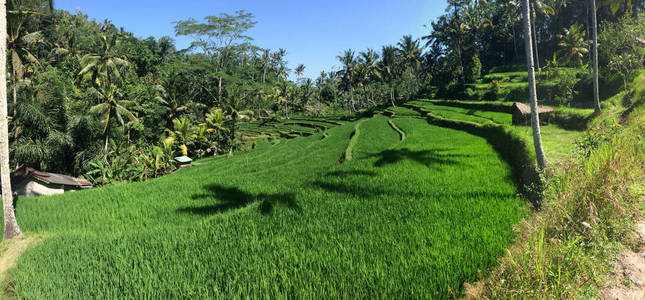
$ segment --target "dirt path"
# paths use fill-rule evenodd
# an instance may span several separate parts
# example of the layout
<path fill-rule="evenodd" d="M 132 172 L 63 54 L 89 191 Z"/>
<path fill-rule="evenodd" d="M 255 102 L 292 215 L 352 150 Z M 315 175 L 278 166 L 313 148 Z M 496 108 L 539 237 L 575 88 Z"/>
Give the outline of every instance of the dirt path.
<path fill-rule="evenodd" d="M 0 297 L 5 298 L 12 298 L 12 292 L 13 294 L 12 286 L 7 277 L 7 272 L 12 268 L 16 266 L 19 257 L 23 252 L 43 239 L 42 237 L 22 234 L 22 235 L 7 241 L 3 241 L 0 245 Z"/>
<path fill-rule="evenodd" d="M 638 240 L 638 248 L 637 252 L 633 250 L 628 250 L 622 253 L 614 269 L 613 274 L 617 281 L 611 286 L 602 288 L 600 294 L 602 298 L 607 300 L 624 299 L 645 299 L 645 221 L 642 221 L 637 224 L 634 232 L 635 236 L 634 238 Z"/>

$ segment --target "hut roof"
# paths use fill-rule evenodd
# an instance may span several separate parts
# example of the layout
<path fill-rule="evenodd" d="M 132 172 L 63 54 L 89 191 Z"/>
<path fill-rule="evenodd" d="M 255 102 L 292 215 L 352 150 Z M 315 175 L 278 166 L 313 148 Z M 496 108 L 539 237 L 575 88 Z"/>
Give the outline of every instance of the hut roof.
<path fill-rule="evenodd" d="M 75 178 L 70 176 L 59 174 L 38 171 L 32 168 L 24 166 L 20 166 L 16 171 L 11 174 L 11 181 L 12 185 L 18 184 L 30 178 L 40 181 L 47 184 L 61 185 L 74 187 L 81 188 L 89 188 L 94 187 L 92 183 L 85 179 Z"/>
<path fill-rule="evenodd" d="M 515 102 L 512 106 L 523 114 L 530 114 L 531 110 L 530 106 L 519 102 Z M 540 106 L 538 106 L 538 112 L 539 114 L 544 113 L 554 112 L 554 109 L 550 107 Z"/>

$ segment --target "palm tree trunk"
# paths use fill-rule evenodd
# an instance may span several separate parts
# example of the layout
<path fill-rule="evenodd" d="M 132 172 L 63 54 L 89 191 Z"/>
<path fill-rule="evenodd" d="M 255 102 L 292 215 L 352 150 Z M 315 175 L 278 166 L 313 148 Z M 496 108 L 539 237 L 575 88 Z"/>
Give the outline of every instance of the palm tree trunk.
<path fill-rule="evenodd" d="M 462 83 L 465 81 L 464 78 L 464 71 L 462 55 L 461 42 L 459 36 L 457 39 L 457 51 L 458 59 L 459 63 L 460 83 Z"/>
<path fill-rule="evenodd" d="M 538 48 L 538 43 L 536 25 L 535 27 L 536 20 L 536 16 L 533 4 L 531 2 L 531 8 L 530 6 L 532 17 L 532 22 L 531 22 L 533 37 L 534 48 L 535 54 L 535 59 L 536 67 L 539 73 L 540 71 L 540 62 Z"/>
<path fill-rule="evenodd" d="M 352 88 L 354 87 L 350 88 L 350 104 L 353 112 L 355 112 L 357 111 L 355 107 L 354 94 L 354 88 Z"/>
<path fill-rule="evenodd" d="M 530 7 L 529 0 L 524 0 L 524 30 L 527 65 L 529 81 L 530 104 L 531 108 L 531 114 L 533 137 L 534 143 L 538 166 L 540 170 L 544 170 L 547 166 L 547 160 L 543 149 L 541 136 L 536 89 L 534 66 L 533 53 L 532 49 L 531 32 Z"/>
<path fill-rule="evenodd" d="M 109 130 L 105 132 L 104 141 L 105 141 L 104 144 L 104 152 L 107 153 L 109 141 Z"/>
<path fill-rule="evenodd" d="M 263 71 L 262 80 L 262 84 L 264 84 L 266 80 L 267 66 L 268 65 L 264 64 Z"/>
<path fill-rule="evenodd" d="M 601 111 L 599 96 L 599 78 L 598 55 L 598 51 L 597 28 L 597 24 L 596 7 L 595 0 L 591 0 L 591 6 L 593 38 L 593 79 L 594 97 L 595 113 L 600 115 Z"/>
<path fill-rule="evenodd" d="M 388 84 L 390 85 L 390 97 L 391 103 L 393 107 L 397 107 L 396 106 L 394 99 L 394 88 L 392 84 L 393 83 Z"/>
<path fill-rule="evenodd" d="M 221 105 L 222 89 L 222 83 L 223 79 L 222 76 L 219 76 L 218 79 L 218 104 Z"/>
<path fill-rule="evenodd" d="M 13 205 L 12 191 L 10 179 L 8 125 L 8 121 L 6 63 L 7 41 L 7 25 L 5 0 L 0 0 L 0 53 L 3 53 L 0 56 L 0 177 L 2 192 L 4 219 L 4 240 L 9 239 L 22 234 L 17 222 Z"/>

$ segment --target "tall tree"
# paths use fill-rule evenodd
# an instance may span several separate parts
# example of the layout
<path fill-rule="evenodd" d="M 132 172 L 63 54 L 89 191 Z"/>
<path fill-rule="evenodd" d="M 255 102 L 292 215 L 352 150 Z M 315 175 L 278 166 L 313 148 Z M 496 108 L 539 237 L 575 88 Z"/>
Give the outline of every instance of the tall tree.
<path fill-rule="evenodd" d="M 582 24 L 574 24 L 569 28 L 565 28 L 562 34 L 556 35 L 560 40 L 557 44 L 559 48 L 560 56 L 563 57 L 565 63 L 569 63 L 573 61 L 577 62 L 578 67 L 583 67 L 583 57 L 589 52 L 588 47 L 588 42 L 584 38 L 584 34 L 582 30 Z"/>
<path fill-rule="evenodd" d="M 537 101 L 535 76 L 533 55 L 532 42 L 530 5 L 529 0 L 523 0 L 524 20 L 524 30 L 525 46 L 529 83 L 529 89 L 533 137 L 534 143 L 538 166 L 543 171 L 547 166 L 547 160 L 543 149 L 540 128 L 539 114 L 538 111 L 539 107 Z"/>
<path fill-rule="evenodd" d="M 420 48 L 419 41 L 413 39 L 411 35 L 405 35 L 397 45 L 398 49 L 397 50 L 402 61 L 408 69 L 412 71 L 416 71 L 419 67 L 421 63 L 421 57 L 422 49 Z"/>
<path fill-rule="evenodd" d="M 25 26 L 31 15 L 44 15 L 41 11 L 45 2 L 44 0 L 10 0 L 6 3 L 7 21 L 7 48 L 10 61 L 13 96 L 13 117 L 16 118 L 17 91 L 18 81 L 22 80 L 25 72 L 24 63 L 28 62 L 39 65 L 39 61 L 28 49 L 29 46 L 43 41 L 42 34 L 38 32 L 26 33 Z"/>
<path fill-rule="evenodd" d="M 296 77 L 297 75 L 297 80 L 299 81 L 305 70 L 305 65 L 303 64 L 299 64 L 295 69 Z"/>
<path fill-rule="evenodd" d="M 397 70 L 397 61 L 396 48 L 392 46 L 384 46 L 382 50 L 382 59 L 377 74 L 382 80 L 388 84 L 389 90 L 390 99 L 392 106 L 396 106 L 395 101 L 394 80 L 396 76 Z"/>
<path fill-rule="evenodd" d="M 595 113 L 600 115 L 601 111 L 599 96 L 599 77 L 598 54 L 598 47 L 597 24 L 597 16 L 596 5 L 595 0 L 590 0 L 591 6 L 592 23 L 593 39 L 593 75 L 593 85 Z"/>
<path fill-rule="evenodd" d="M 81 60 L 82 70 L 78 73 L 81 77 L 90 73 L 92 86 L 108 88 L 113 84 L 117 85 L 123 81 L 122 68 L 129 67 L 129 62 L 115 52 L 115 48 L 118 42 L 118 38 L 116 34 L 112 34 L 108 36 L 104 35 L 100 35 L 101 48 L 98 53 L 85 55 Z"/>
<path fill-rule="evenodd" d="M 356 57 L 354 51 L 350 49 L 345 51 L 342 56 L 337 56 L 337 60 L 339 60 L 342 64 L 342 69 L 338 72 L 342 79 L 342 83 L 345 90 L 349 93 L 350 97 L 350 106 L 354 112 L 356 111 L 354 99 L 354 88 L 356 71 L 357 67 L 357 62 Z"/>
<path fill-rule="evenodd" d="M 4 239 L 10 239 L 21 234 L 21 231 L 16 219 L 13 203 L 13 198 L 10 178 L 9 155 L 8 120 L 6 67 L 7 65 L 7 44 L 8 40 L 7 27 L 7 4 L 5 0 L 0 0 L 0 54 L 0 84 L 0 178 L 2 191 L 4 226 Z M 53 0 L 50 0 L 46 2 L 52 10 L 53 8 Z M 15 0 L 10 3 L 15 4 L 20 1 Z M 45 1 L 40 1 L 41 4 Z"/>
<path fill-rule="evenodd" d="M 126 121 L 133 121 L 137 119 L 133 113 L 127 108 L 135 102 L 128 100 L 120 100 L 121 94 L 113 83 L 109 86 L 96 89 L 99 96 L 103 101 L 103 102 L 90 108 L 90 113 L 96 114 L 103 126 L 104 144 L 104 151 L 107 152 L 109 143 L 109 139 L 111 131 L 111 126 L 116 120 L 122 127 L 126 125 Z"/>
<path fill-rule="evenodd" d="M 9 239 L 21 234 L 15 215 L 13 204 L 12 192 L 10 178 L 9 155 L 8 122 L 7 91 L 6 69 L 7 33 L 6 3 L 5 0 L 0 0 L 0 53 L 4 54 L 0 56 L 0 179 L 2 187 L 2 191 L 4 224 L 4 239 Z"/>
<path fill-rule="evenodd" d="M 191 18 L 187 20 L 179 21 L 175 23 L 175 32 L 177 36 L 192 36 L 196 39 L 192 43 L 190 49 L 198 48 L 202 50 L 204 54 L 214 59 L 218 83 L 218 100 L 221 104 L 223 91 L 222 87 L 224 78 L 226 74 L 224 69 L 227 56 L 231 55 L 234 49 L 239 48 L 245 48 L 252 39 L 251 37 L 245 35 L 247 31 L 255 26 L 254 15 L 243 10 L 238 10 L 232 15 L 222 13 L 218 16 L 205 16 L 206 23 L 198 23 L 196 19 Z"/>

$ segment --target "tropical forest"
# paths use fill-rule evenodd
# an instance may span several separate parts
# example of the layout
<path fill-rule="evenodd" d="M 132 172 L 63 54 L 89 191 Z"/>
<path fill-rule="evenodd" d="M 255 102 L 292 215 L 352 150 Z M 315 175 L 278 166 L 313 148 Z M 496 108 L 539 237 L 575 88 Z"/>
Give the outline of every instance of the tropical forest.
<path fill-rule="evenodd" d="M 263 1 L 236 1 L 223 8 L 211 1 L 161 2 L 150 6 L 166 7 L 173 20 L 166 22 L 167 34 L 137 25 L 162 16 L 131 9 L 126 25 L 79 8 L 98 4 L 90 1 L 0 0 L 0 50 L 7 53 L 0 62 L 0 166 L 5 240 L 0 243 L 0 298 L 34 299 L 636 299 L 645 298 L 645 0 L 518 0 L 376 1 L 363 11 L 346 8 L 344 2 L 312 4 L 297 14 L 325 22 L 288 25 L 311 36 L 311 42 L 297 37 L 274 48 L 279 32 L 268 34 L 261 27 L 279 18 Z M 350 33 L 353 19 L 377 10 L 391 14 L 392 20 L 371 18 L 396 30 L 396 40 L 380 39 L 378 46 L 356 47 L 367 35 L 325 39 L 325 31 L 340 27 Z M 336 50 L 313 60 L 294 58 L 290 48 L 307 43 Z M 423 17 L 417 32 L 406 32 L 401 24 L 415 15 Z M 131 3 L 108 1 L 117 20 Z M 320 18 L 320 6 L 338 12 L 338 18 Z M 203 5 L 188 16 L 181 9 L 195 7 Z M 318 61 L 332 61 L 323 70 Z"/>

